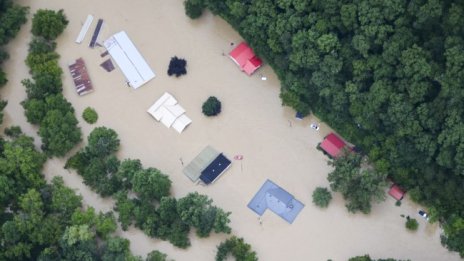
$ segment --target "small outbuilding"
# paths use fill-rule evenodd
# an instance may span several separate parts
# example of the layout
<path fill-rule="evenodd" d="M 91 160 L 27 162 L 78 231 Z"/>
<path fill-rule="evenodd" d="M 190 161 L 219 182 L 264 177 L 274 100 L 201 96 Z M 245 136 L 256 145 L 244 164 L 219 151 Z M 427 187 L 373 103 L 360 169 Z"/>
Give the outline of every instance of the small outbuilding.
<path fill-rule="evenodd" d="M 339 157 L 347 144 L 340 138 L 335 134 L 334 133 L 330 133 L 330 134 L 326 136 L 324 140 L 320 145 L 321 148 L 328 154 L 332 157 L 335 158 Z"/>
<path fill-rule="evenodd" d="M 243 71 L 248 75 L 250 75 L 254 73 L 262 64 L 262 60 L 254 54 L 253 50 L 249 47 L 247 43 L 243 42 L 242 42 L 235 48 L 229 53 L 229 56 L 240 68 Z"/>
<path fill-rule="evenodd" d="M 394 184 L 389 188 L 388 194 L 398 201 L 403 199 L 405 192 L 405 191 L 401 189 L 398 185 Z"/>

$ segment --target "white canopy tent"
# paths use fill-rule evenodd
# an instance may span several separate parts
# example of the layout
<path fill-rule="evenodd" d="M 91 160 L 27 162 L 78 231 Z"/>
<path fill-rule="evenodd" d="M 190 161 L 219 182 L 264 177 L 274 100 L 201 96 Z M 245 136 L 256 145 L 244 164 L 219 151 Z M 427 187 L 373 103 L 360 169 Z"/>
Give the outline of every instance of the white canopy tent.
<path fill-rule="evenodd" d="M 147 63 L 138 51 L 132 42 L 124 31 L 122 31 L 112 36 L 104 42 L 104 46 L 108 51 L 111 56 L 116 62 L 125 76 L 130 86 L 136 89 L 155 77 L 155 73 L 151 69 Z"/>
<path fill-rule="evenodd" d="M 169 93 L 165 92 L 147 111 L 149 113 L 158 121 L 160 121 L 168 128 L 172 127 L 178 132 L 180 133 L 193 121 L 185 115 L 185 109 L 177 103 L 177 100 Z"/>

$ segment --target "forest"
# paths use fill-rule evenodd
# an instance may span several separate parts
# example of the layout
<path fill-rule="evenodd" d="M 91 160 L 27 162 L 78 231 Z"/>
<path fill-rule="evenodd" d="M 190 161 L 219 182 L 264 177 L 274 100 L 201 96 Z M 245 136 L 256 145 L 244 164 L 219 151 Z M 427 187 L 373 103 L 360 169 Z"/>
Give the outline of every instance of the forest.
<path fill-rule="evenodd" d="M 312 113 L 328 124 L 366 155 L 378 171 L 384 173 L 407 190 L 412 199 L 427 206 L 431 215 L 431 220 L 440 222 L 444 229 L 442 241 L 450 250 L 457 251 L 464 257 L 464 205 L 461 200 L 464 196 L 464 104 L 460 102 L 464 94 L 464 0 L 358 0 L 352 1 L 338 0 L 188 0 L 184 3 L 188 17 L 197 18 L 206 9 L 226 20 L 275 71 L 281 82 L 281 99 L 283 105 L 289 106 L 304 114 Z"/>

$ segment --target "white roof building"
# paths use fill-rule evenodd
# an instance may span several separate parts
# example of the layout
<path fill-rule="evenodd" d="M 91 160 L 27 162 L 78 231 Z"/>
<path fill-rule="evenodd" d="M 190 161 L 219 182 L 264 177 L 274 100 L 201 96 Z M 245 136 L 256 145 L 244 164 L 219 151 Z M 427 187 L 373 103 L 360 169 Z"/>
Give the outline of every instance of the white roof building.
<path fill-rule="evenodd" d="M 172 127 L 173 128 L 180 133 L 193 121 L 185 115 L 185 109 L 177 103 L 177 100 L 169 93 L 165 92 L 147 111 L 149 113 L 158 121 L 162 123 L 168 128 Z"/>
<path fill-rule="evenodd" d="M 104 41 L 104 45 L 123 73 L 129 85 L 135 89 L 139 88 L 141 86 L 146 83 L 150 80 L 155 77 L 155 74 L 141 55 L 127 35 L 123 30 Z"/>

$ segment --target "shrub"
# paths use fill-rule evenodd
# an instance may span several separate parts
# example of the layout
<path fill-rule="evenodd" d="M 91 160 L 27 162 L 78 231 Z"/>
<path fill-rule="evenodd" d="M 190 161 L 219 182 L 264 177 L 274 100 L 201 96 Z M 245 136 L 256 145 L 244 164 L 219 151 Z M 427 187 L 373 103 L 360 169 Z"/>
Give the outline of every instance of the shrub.
<path fill-rule="evenodd" d="M 90 124 L 94 124 L 98 119 L 98 115 L 94 108 L 90 108 L 92 107 L 87 107 L 83 112 L 82 116 L 85 121 Z"/>
<path fill-rule="evenodd" d="M 331 194 L 328 190 L 327 188 L 319 187 L 317 187 L 314 191 L 312 195 L 312 199 L 314 204 L 322 208 L 326 208 L 329 204 L 332 198 Z"/>
<path fill-rule="evenodd" d="M 179 76 L 184 75 L 187 73 L 186 68 L 187 63 L 185 59 L 179 58 L 176 56 L 171 58 L 167 74 L 172 77 L 173 73 L 176 77 L 181 77 Z"/>
<path fill-rule="evenodd" d="M 210 96 L 204 103 L 202 107 L 202 111 L 204 115 L 209 116 L 215 116 L 221 112 L 221 103 L 216 97 L 212 96 Z"/>
<path fill-rule="evenodd" d="M 406 221 L 405 225 L 408 230 L 415 231 L 417 230 L 419 225 L 416 219 L 407 217 L 407 221 Z"/>

